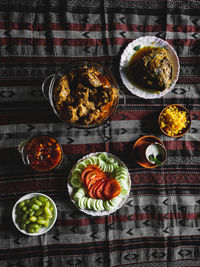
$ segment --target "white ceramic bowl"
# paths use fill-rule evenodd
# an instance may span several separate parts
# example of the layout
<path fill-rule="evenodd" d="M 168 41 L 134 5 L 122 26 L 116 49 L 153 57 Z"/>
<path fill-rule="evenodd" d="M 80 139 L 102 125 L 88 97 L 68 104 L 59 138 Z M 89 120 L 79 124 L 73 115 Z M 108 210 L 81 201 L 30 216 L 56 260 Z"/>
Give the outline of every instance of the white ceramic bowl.
<path fill-rule="evenodd" d="M 57 208 L 53 200 L 48 196 L 44 194 L 40 193 L 32 193 L 25 195 L 18 200 L 15 204 L 12 211 L 12 219 L 14 224 L 19 231 L 26 235 L 31 236 L 38 236 L 46 233 L 52 228 L 56 221 L 57 217 Z M 17 216 L 16 215 L 16 208 L 19 202 L 23 201 L 27 199 L 30 199 L 34 197 L 40 197 L 38 196 L 43 196 L 47 198 L 53 207 L 54 208 L 53 213 L 53 218 L 51 218 L 49 223 L 48 227 L 42 227 L 39 231 L 38 233 L 29 233 L 24 230 L 20 228 L 16 221 Z"/>
<path fill-rule="evenodd" d="M 112 209 L 108 211 L 108 210 L 97 211 L 93 210 L 85 209 L 80 209 L 78 206 L 77 208 L 81 211 L 89 215 L 94 216 L 105 216 L 110 214 L 121 208 L 126 202 L 130 192 L 131 187 L 131 183 L 130 174 L 127 167 L 126 166 L 119 158 L 111 154 L 106 152 L 106 154 L 110 157 L 114 158 L 119 164 L 127 170 L 128 176 L 128 187 L 129 191 L 127 195 L 123 197 L 121 197 L 121 201 Z M 70 179 L 72 174 L 72 172 L 77 165 L 77 164 L 81 162 L 87 158 L 101 154 L 103 152 L 98 152 L 94 153 L 91 153 L 85 156 L 78 161 L 71 170 L 69 175 L 68 177 L 68 181 L 67 186 L 69 195 L 71 200 L 76 207 L 75 200 L 73 199 L 74 189 L 70 183 Z"/>
<path fill-rule="evenodd" d="M 178 79 L 180 67 L 179 60 L 175 50 L 174 50 L 172 46 L 169 45 L 169 43 L 155 36 L 144 36 L 146 37 L 142 37 L 138 38 L 130 43 L 128 45 L 123 52 L 121 56 L 119 69 L 121 77 L 123 83 L 131 93 L 139 97 L 146 99 L 152 99 L 159 98 L 163 96 L 172 90 L 176 83 Z M 164 91 L 158 92 L 152 92 L 152 90 L 144 89 L 142 89 L 136 86 L 130 79 L 127 73 L 127 70 L 129 66 L 132 57 L 136 52 L 135 48 L 139 46 L 141 48 L 147 46 L 160 47 L 164 48 L 167 52 L 169 58 L 172 63 L 172 82 L 169 87 L 170 88 L 166 88 Z"/>

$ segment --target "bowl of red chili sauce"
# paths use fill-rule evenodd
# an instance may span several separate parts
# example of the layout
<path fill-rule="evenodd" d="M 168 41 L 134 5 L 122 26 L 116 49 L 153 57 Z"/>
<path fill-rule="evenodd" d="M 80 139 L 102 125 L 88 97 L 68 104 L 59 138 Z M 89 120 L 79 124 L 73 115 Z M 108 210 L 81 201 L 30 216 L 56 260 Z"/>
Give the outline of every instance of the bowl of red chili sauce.
<path fill-rule="evenodd" d="M 59 166 L 60 166 L 63 160 L 63 151 L 61 146 L 55 138 L 49 136 L 41 135 L 40 136 L 36 136 L 31 138 L 27 140 L 21 150 L 23 162 L 32 169 L 39 172 L 46 172 L 51 171 L 55 169 Z"/>

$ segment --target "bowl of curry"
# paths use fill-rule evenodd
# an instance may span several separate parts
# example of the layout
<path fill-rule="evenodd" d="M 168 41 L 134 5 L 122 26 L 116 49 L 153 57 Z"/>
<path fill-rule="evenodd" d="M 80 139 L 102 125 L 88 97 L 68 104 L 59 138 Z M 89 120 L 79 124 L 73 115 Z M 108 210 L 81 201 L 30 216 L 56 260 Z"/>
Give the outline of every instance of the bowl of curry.
<path fill-rule="evenodd" d="M 27 139 L 23 144 L 20 151 L 22 155 L 22 159 L 25 165 L 29 167 L 33 170 L 39 172 L 48 172 L 53 170 L 59 167 L 61 164 L 63 160 L 63 151 L 61 146 L 55 138 L 45 135 L 40 135 Z"/>
<path fill-rule="evenodd" d="M 51 80 L 48 86 L 46 86 L 46 79 L 44 82 L 42 88 L 43 93 L 49 101 L 56 115 L 63 121 L 74 127 L 81 128 L 91 128 L 96 127 L 104 123 L 111 116 L 118 106 L 119 98 L 119 89 L 116 80 L 108 69 L 102 65 L 94 62 L 84 61 L 80 62 L 74 61 L 61 70 L 59 70 L 57 74 L 51 75 Z"/>

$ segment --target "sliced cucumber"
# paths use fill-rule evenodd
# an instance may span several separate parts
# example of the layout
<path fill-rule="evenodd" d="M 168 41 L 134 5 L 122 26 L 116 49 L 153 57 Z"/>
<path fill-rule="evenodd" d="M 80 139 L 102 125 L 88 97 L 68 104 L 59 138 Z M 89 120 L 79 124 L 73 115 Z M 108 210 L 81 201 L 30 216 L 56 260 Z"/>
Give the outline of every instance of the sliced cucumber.
<path fill-rule="evenodd" d="M 74 195 L 74 197 L 73 197 L 75 201 L 77 201 L 84 196 L 85 196 L 85 192 L 84 188 L 80 187 Z"/>
<path fill-rule="evenodd" d="M 127 187 L 123 187 L 121 190 L 120 196 L 124 197 L 129 193 L 129 189 Z"/>
<path fill-rule="evenodd" d="M 104 208 L 109 211 L 109 210 L 113 209 L 113 205 L 109 203 L 108 199 L 107 201 L 104 201 Z"/>
<path fill-rule="evenodd" d="M 82 171 L 88 166 L 82 161 L 78 163 L 76 167 L 77 168 L 81 170 Z"/>
<path fill-rule="evenodd" d="M 91 202 L 91 208 L 95 210 L 96 212 L 97 210 L 96 204 L 97 200 L 97 199 L 92 199 Z"/>
<path fill-rule="evenodd" d="M 80 177 L 76 175 L 72 175 L 70 181 L 71 185 L 75 188 L 79 188 L 81 185 L 82 184 L 81 181 Z"/>
<path fill-rule="evenodd" d="M 109 204 L 113 207 L 114 207 L 120 203 L 121 199 L 121 198 L 117 196 L 118 197 L 112 198 L 114 199 L 109 200 Z"/>
<path fill-rule="evenodd" d="M 120 195 L 121 197 L 125 197 L 129 192 L 130 190 L 126 180 L 122 179 L 117 181 L 120 183 L 121 189 Z"/>
<path fill-rule="evenodd" d="M 80 198 L 79 199 L 77 203 L 80 208 L 83 209 L 85 208 L 84 204 L 86 200 L 85 201 L 86 197 L 84 196 Z"/>
<path fill-rule="evenodd" d="M 97 199 L 96 204 L 95 202 L 96 206 L 96 210 L 100 210 L 98 211 L 104 210 L 104 201 L 101 199 Z"/>
<path fill-rule="evenodd" d="M 83 162 L 88 166 L 91 165 L 93 165 L 93 161 L 92 161 L 91 157 L 86 158 Z"/>
<path fill-rule="evenodd" d="M 101 160 L 106 161 L 108 158 L 108 156 L 106 152 L 104 152 L 98 155 L 98 156 Z"/>
<path fill-rule="evenodd" d="M 92 199 L 93 198 L 89 197 L 87 199 L 86 205 L 87 209 L 92 209 L 92 204 L 91 203 Z"/>
<path fill-rule="evenodd" d="M 128 181 L 128 177 L 125 175 L 121 175 L 123 174 L 115 176 L 115 179 L 119 181 L 121 180 Z"/>
<path fill-rule="evenodd" d="M 73 175 L 81 176 L 82 172 L 82 170 L 76 167 L 72 172 L 72 176 Z"/>
<path fill-rule="evenodd" d="M 108 157 L 107 162 L 111 164 L 113 164 L 115 161 L 115 159 L 110 157 Z"/>

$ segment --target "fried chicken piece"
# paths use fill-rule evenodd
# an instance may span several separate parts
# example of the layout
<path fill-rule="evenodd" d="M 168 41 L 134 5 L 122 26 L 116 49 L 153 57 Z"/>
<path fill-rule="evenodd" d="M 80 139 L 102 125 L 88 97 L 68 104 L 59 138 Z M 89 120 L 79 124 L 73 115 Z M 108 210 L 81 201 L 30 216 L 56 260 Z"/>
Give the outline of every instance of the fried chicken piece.
<path fill-rule="evenodd" d="M 77 113 L 80 118 L 87 115 L 88 111 L 88 108 L 81 103 L 77 106 Z"/>
<path fill-rule="evenodd" d="M 74 95 L 79 99 L 77 100 L 82 99 L 85 101 L 88 101 L 89 95 L 89 88 L 85 86 L 81 83 L 79 83 L 77 87 L 77 89 Z"/>
<path fill-rule="evenodd" d="M 59 84 L 59 85 L 56 89 L 54 96 L 54 98 L 55 98 L 58 105 L 63 102 L 66 101 L 67 97 L 71 94 L 70 93 L 69 83 L 66 76 L 63 76 L 60 81 Z"/>
<path fill-rule="evenodd" d="M 100 114 L 101 114 L 99 109 L 97 109 L 93 111 L 89 111 L 91 112 L 89 113 L 88 114 L 84 119 L 84 121 L 83 119 L 85 125 L 90 125 L 88 124 L 96 123 L 98 120 L 100 116 Z"/>
<path fill-rule="evenodd" d="M 102 86 L 102 81 L 101 83 L 100 75 L 101 73 L 93 68 L 92 66 L 91 68 L 90 68 L 83 72 L 81 76 L 82 76 L 82 79 L 88 83 L 89 83 L 89 85 L 94 87 L 98 87 Z"/>
<path fill-rule="evenodd" d="M 77 107 L 75 108 L 72 106 L 68 106 L 66 113 L 67 121 L 71 123 L 74 123 L 78 121 L 79 119 L 79 118 L 77 114 Z"/>

